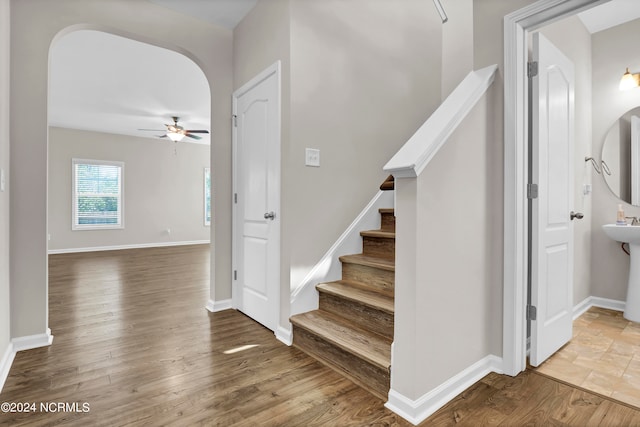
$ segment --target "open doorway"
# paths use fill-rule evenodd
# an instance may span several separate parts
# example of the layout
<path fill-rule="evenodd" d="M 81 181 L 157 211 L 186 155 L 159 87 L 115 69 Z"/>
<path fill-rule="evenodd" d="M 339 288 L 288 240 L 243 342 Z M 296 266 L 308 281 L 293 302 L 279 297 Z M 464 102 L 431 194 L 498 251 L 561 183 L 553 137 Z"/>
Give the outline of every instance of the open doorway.
<path fill-rule="evenodd" d="M 202 70 L 188 57 L 172 51 L 100 31 L 80 30 L 58 37 L 50 49 L 50 64 L 48 155 L 48 254 L 75 253 L 210 244 L 211 224 L 210 116 L 211 102 L 209 84 Z M 51 323 L 54 334 L 56 325 Z"/>
<path fill-rule="evenodd" d="M 577 117 L 576 132 L 583 132 L 583 138 L 576 137 L 576 141 L 590 141 L 588 145 L 574 150 L 575 184 L 575 203 L 577 210 L 584 211 L 587 221 L 576 226 L 576 261 L 574 265 L 575 287 L 573 294 L 573 312 L 576 325 L 581 326 L 588 322 L 593 330 L 597 316 L 608 325 L 616 316 L 605 309 L 619 309 L 624 302 L 626 279 L 618 279 L 619 273 L 611 271 L 621 264 L 618 260 L 611 261 L 612 248 L 601 231 L 601 225 L 613 221 L 606 209 L 619 203 L 610 193 L 601 177 L 593 171 L 591 164 L 585 163 L 585 157 L 594 157 L 599 160 L 605 133 L 615 120 L 613 113 L 619 109 L 624 113 L 624 104 L 634 97 L 619 94 L 618 83 L 624 70 L 612 74 L 597 65 L 597 58 L 603 37 L 588 30 L 575 13 L 605 2 L 576 0 L 560 5 L 550 2 L 538 2 L 535 7 L 526 8 L 505 18 L 505 38 L 507 45 L 505 52 L 505 117 L 517 117 L 516 122 L 505 120 L 505 144 L 506 156 L 505 171 L 525 187 L 528 155 L 521 145 L 526 139 L 528 125 L 527 98 L 525 76 L 518 74 L 517 68 L 522 70 L 526 65 L 527 52 L 523 45 L 517 46 L 518 40 L 526 41 L 532 32 L 539 31 L 556 38 L 558 45 L 563 45 L 568 55 L 584 54 L 593 65 L 583 63 L 575 69 L 587 75 L 586 85 L 588 92 L 582 92 L 583 102 L 577 102 L 580 91 L 576 88 L 576 109 L 583 108 L 582 128 Z M 506 216 L 505 235 L 509 244 L 515 243 L 516 251 L 514 255 L 506 254 L 505 315 L 513 314 L 514 325 L 510 328 L 505 322 L 505 371 L 516 373 L 526 368 L 526 302 L 526 278 L 528 271 L 527 237 L 513 234 L 510 227 L 523 231 L 528 223 L 527 212 L 521 208 L 527 196 L 510 191 L 506 188 L 506 210 L 512 214 L 512 219 Z M 599 355 L 610 370 L 614 365 L 613 357 L 604 349 L 589 351 L 582 346 L 582 355 L 577 354 L 575 360 L 584 365 L 595 365 L 594 359 L 583 357 Z M 564 348 L 576 348 L 572 344 L 603 342 L 586 336 L 577 339 Z M 606 89 L 616 91 L 615 99 L 604 100 L 599 98 Z M 582 35 L 577 38 L 569 30 L 573 26 L 582 26 Z M 607 382 L 597 373 L 591 376 L 591 384 Z M 613 397 L 613 391 L 589 388 L 599 393 Z M 589 381 L 584 378 L 578 386 L 588 388 Z M 631 357 L 626 366 L 632 368 L 633 355 L 626 355 Z M 577 44 L 581 37 L 587 43 L 581 46 Z M 516 301 L 515 306 L 507 307 L 508 301 Z M 628 336 L 635 330 L 632 328 L 623 333 Z M 628 54 L 622 54 L 621 59 L 629 60 Z M 624 49 L 616 46 L 610 53 Z M 556 358 L 568 357 L 566 353 Z M 607 60 L 607 68 L 613 60 Z M 611 342 L 609 348 L 617 346 Z"/>
<path fill-rule="evenodd" d="M 49 203 L 48 216 L 49 250 L 55 252 L 104 248 L 136 247 L 208 242 L 210 233 L 205 214 L 205 172 L 210 162 L 209 134 L 205 133 L 189 134 L 177 143 L 168 137 L 168 128 L 174 126 L 172 117 L 178 117 L 178 125 L 187 129 L 208 130 L 210 126 L 210 93 L 206 78 L 197 65 L 183 55 L 161 48 L 102 32 L 84 30 L 72 32 L 58 39 L 51 48 L 49 128 Z M 100 207 L 89 203 L 113 199 L 94 193 L 92 199 L 74 193 L 72 160 L 81 165 L 94 164 L 94 169 L 100 169 L 100 162 L 120 162 L 122 169 L 118 189 L 106 189 L 121 198 L 121 206 L 110 206 L 106 209 L 122 209 L 116 225 L 100 219 Z M 106 176 L 90 176 L 85 173 L 81 179 L 94 186 Z"/>

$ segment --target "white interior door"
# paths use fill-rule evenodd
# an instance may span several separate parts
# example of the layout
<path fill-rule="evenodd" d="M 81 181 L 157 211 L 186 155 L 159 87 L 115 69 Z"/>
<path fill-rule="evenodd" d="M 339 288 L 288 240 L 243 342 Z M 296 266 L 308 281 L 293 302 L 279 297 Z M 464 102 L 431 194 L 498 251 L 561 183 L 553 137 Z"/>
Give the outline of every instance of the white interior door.
<path fill-rule="evenodd" d="M 538 73 L 532 80 L 532 182 L 538 184 L 539 193 L 537 198 L 532 199 L 531 234 L 531 304 L 535 309 L 535 320 L 531 320 L 531 340 L 530 363 L 536 367 L 570 340 L 572 336 L 573 280 L 573 226 L 570 214 L 573 206 L 573 195 L 574 97 L 574 66 L 568 58 L 539 33 L 533 33 L 533 60 L 538 63 Z"/>
<path fill-rule="evenodd" d="M 279 311 L 280 259 L 280 68 L 279 62 L 256 77 L 233 94 L 234 134 L 234 153 L 233 266 L 234 270 L 233 287 L 233 303 L 236 308 L 273 331 L 277 328 Z"/>

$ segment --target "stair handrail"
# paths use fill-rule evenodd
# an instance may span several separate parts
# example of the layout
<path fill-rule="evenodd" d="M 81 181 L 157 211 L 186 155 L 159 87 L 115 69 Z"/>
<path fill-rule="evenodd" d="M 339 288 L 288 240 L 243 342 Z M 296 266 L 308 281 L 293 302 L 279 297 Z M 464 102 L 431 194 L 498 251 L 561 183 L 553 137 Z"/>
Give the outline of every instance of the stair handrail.
<path fill-rule="evenodd" d="M 392 174 L 396 178 L 409 178 L 419 176 L 426 166 L 470 111 L 482 97 L 491 85 L 498 67 L 494 64 L 479 70 L 470 72 L 428 119 L 400 149 L 384 167 L 384 171 Z"/>

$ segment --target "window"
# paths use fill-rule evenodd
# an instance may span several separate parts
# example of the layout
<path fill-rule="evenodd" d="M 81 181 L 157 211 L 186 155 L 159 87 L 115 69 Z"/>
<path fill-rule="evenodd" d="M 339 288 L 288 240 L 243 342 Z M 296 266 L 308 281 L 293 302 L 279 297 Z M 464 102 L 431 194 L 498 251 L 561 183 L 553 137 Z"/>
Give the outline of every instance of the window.
<path fill-rule="evenodd" d="M 72 163 L 73 195 L 73 221 L 72 230 L 108 229 L 123 228 L 123 175 L 124 163 L 107 161 L 77 159 L 73 159 Z"/>
<path fill-rule="evenodd" d="M 211 179 L 210 168 L 205 168 L 204 171 L 204 222 L 205 226 L 211 226 Z"/>

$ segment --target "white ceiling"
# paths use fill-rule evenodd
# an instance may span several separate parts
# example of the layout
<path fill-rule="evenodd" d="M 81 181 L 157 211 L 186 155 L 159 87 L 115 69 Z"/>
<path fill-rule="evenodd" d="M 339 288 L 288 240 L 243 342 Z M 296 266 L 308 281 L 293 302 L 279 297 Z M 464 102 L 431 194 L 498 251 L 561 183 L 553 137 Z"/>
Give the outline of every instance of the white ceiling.
<path fill-rule="evenodd" d="M 611 1 L 577 14 L 591 34 L 631 21 L 640 18 L 640 0 L 611 0 Z"/>
<path fill-rule="evenodd" d="M 210 129 L 210 93 L 207 81 L 201 70 L 188 58 L 169 50 L 105 33 L 94 31 L 77 31 L 60 38 L 51 49 L 50 76 L 49 120 L 51 125 L 55 126 L 153 138 L 164 133 L 164 124 L 171 123 L 171 116 L 179 116 L 181 125 L 188 129 Z M 149 0 L 159 5 L 231 29 L 255 6 L 257 0 Z M 588 29 L 593 33 L 640 17 L 640 0 L 614 0 L 579 14 Z M 159 132 L 143 132 L 141 128 L 155 129 Z M 205 135 L 201 142 L 208 143 L 210 138 Z"/>
<path fill-rule="evenodd" d="M 169 50 L 98 31 L 83 30 L 70 33 L 60 38 L 52 47 L 50 59 L 49 124 L 53 126 L 146 137 L 153 137 L 164 134 L 164 124 L 170 124 L 172 115 L 179 116 L 181 125 L 188 129 L 210 129 L 210 91 L 206 77 L 199 67 L 187 57 Z M 157 129 L 158 132 L 139 131 L 140 128 Z M 204 134 L 201 143 L 208 143 L 210 138 Z"/>
<path fill-rule="evenodd" d="M 96 31 L 74 31 L 57 40 L 51 49 L 50 64 L 49 124 L 53 126 L 152 138 L 164 134 L 165 124 L 171 123 L 171 116 L 180 116 L 180 125 L 188 129 L 205 129 L 210 131 L 210 92 L 207 80 L 198 66 L 185 56 L 172 51 L 110 34 Z M 231 29 L 255 6 L 258 0 L 149 0 L 154 3 L 220 26 Z M 202 135 L 201 143 L 210 143 L 210 135 Z M 157 129 L 158 132 L 141 131 L 137 129 Z M 196 142 L 186 137 L 185 141 Z"/>

